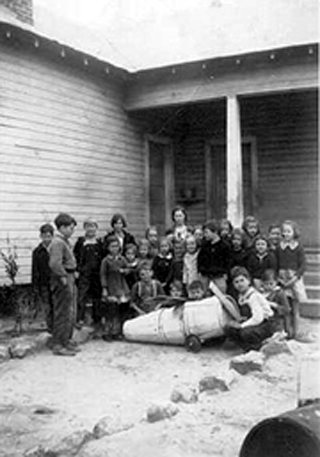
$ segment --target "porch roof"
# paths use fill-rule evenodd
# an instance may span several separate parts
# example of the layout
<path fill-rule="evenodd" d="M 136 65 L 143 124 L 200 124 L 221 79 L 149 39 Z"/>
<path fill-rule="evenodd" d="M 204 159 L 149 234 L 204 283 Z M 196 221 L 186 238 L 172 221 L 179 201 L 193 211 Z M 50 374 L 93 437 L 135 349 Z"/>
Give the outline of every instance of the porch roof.
<path fill-rule="evenodd" d="M 92 24 L 81 26 L 71 18 L 61 17 L 61 9 L 54 10 L 54 4 L 43 7 L 35 2 L 35 25 L 40 32 L 55 39 L 133 72 L 138 70 L 155 68 L 208 59 L 225 57 L 318 42 L 319 35 L 318 24 L 318 0 L 279 0 L 275 1 L 265 0 L 238 0 L 162 0 L 149 0 L 135 0 L 129 3 L 119 0 L 108 0 L 108 8 L 100 6 L 99 19 Z M 90 11 L 94 12 L 94 3 Z M 74 7 L 73 14 L 78 12 Z"/>
<path fill-rule="evenodd" d="M 195 1 L 192 9 L 175 11 L 168 7 L 168 0 L 162 2 L 166 6 L 167 14 L 152 16 L 152 2 L 144 7 L 150 14 L 140 21 L 121 17 L 126 11 L 121 10 L 121 16 L 110 17 L 110 8 L 104 10 L 106 15 L 99 20 L 101 24 L 108 24 L 95 30 L 72 23 L 44 8 L 39 8 L 35 0 L 35 26 L 29 26 L 16 20 L 5 7 L 0 5 L 0 21 L 19 28 L 74 52 L 115 68 L 124 69 L 123 76 L 128 72 L 135 73 L 142 70 L 155 70 L 174 65 L 188 65 L 193 63 L 211 61 L 215 59 L 228 59 L 232 57 L 269 51 L 300 46 L 318 42 L 319 35 L 318 24 L 318 4 L 316 0 L 301 1 L 279 0 L 272 2 L 265 0 L 259 1 L 259 7 L 251 0 L 202 0 L 201 5 Z"/>

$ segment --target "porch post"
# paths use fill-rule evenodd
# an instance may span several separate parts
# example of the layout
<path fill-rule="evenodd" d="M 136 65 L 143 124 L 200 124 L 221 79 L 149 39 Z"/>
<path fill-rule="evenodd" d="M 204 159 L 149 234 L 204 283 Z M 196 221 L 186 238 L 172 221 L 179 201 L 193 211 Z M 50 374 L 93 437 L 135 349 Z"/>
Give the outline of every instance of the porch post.
<path fill-rule="evenodd" d="M 229 96 L 227 99 L 227 217 L 234 226 L 239 227 L 243 220 L 243 190 L 241 136 L 240 111 L 239 99 L 235 96 Z"/>

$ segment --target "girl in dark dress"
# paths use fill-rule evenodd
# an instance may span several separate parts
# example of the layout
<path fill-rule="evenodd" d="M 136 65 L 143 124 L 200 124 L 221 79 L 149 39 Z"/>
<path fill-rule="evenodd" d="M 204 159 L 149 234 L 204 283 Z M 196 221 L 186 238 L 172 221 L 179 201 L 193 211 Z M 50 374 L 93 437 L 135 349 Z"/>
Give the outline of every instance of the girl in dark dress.
<path fill-rule="evenodd" d="M 132 234 L 131 234 L 126 230 L 127 226 L 126 220 L 121 213 L 115 213 L 112 218 L 110 224 L 112 228 L 112 231 L 106 235 L 103 242 L 104 246 L 104 250 L 105 256 L 108 252 L 107 248 L 108 242 L 109 237 L 113 237 L 114 236 L 118 239 L 121 253 L 125 253 L 124 252 L 126 245 L 131 244 L 136 244 L 135 240 Z"/>

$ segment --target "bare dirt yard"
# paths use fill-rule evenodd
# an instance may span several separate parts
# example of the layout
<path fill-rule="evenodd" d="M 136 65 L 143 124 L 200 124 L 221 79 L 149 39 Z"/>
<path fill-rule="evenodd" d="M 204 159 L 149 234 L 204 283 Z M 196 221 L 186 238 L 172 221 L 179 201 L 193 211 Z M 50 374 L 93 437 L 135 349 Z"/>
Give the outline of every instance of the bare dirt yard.
<path fill-rule="evenodd" d="M 0 456 L 13 457 L 42 455 L 26 451 L 39 446 L 50 449 L 74 432 L 86 430 L 91 433 L 96 423 L 106 416 L 116 424 L 110 434 L 99 439 L 92 439 L 87 443 L 56 455 L 76 455 L 80 457 L 197 457 L 214 456 L 237 457 L 247 433 L 257 422 L 295 408 L 297 403 L 297 377 L 300 361 L 311 353 L 316 353 L 319 348 L 319 321 L 307 323 L 307 328 L 311 329 L 317 340 L 311 343 L 288 342 L 291 353 L 286 352 L 271 356 L 265 361 L 262 371 L 253 371 L 244 375 L 233 372 L 233 380 L 226 390 L 216 389 L 200 391 L 197 401 L 190 403 L 181 402 L 172 404 L 177 410 L 173 417 L 151 423 L 146 420 L 146 413 L 150 405 L 169 402 L 174 388 L 183 384 L 198 390 L 200 380 L 207 376 L 214 376 L 229 369 L 230 360 L 241 353 L 238 349 L 224 346 L 203 348 L 199 354 L 189 353 L 182 347 L 147 345 L 119 342 L 108 343 L 100 340 L 93 340 L 82 346 L 82 351 L 73 358 L 53 356 L 47 349 L 22 359 L 12 359 L 0 365 Z"/>

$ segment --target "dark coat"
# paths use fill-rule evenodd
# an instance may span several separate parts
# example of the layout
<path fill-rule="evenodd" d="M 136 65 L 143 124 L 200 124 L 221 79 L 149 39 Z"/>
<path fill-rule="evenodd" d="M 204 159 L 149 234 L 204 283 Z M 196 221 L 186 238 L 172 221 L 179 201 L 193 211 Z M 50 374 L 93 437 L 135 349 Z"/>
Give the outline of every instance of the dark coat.
<path fill-rule="evenodd" d="M 273 252 L 269 252 L 261 258 L 257 254 L 256 252 L 252 252 L 248 258 L 247 264 L 247 268 L 252 277 L 256 279 L 261 279 L 264 272 L 268 269 L 272 269 L 276 271 L 277 269 L 277 263 L 275 255 Z"/>
<path fill-rule="evenodd" d="M 123 230 L 124 234 L 124 237 L 122 249 L 121 253 L 123 254 L 127 245 L 129 244 L 133 244 L 136 245 L 136 244 L 134 236 L 125 230 Z M 113 230 L 106 235 L 103 240 L 103 247 L 104 255 L 106 256 L 108 253 L 107 249 L 108 243 L 108 239 L 112 236 L 116 236 L 115 233 L 115 231 Z"/>
<path fill-rule="evenodd" d="M 49 253 L 46 247 L 41 243 L 32 251 L 32 284 L 34 289 L 39 291 L 41 287 L 49 287 L 51 271 L 49 265 Z"/>
<path fill-rule="evenodd" d="M 198 270 L 201 275 L 205 276 L 210 278 L 222 273 L 228 273 L 228 268 L 230 249 L 224 241 L 220 239 L 220 240 L 213 244 L 211 241 L 204 243 L 199 252 L 198 259 Z"/>
<path fill-rule="evenodd" d="M 93 244 L 85 244 L 86 238 L 82 236 L 83 237 L 79 237 L 74 247 L 74 253 L 77 263 L 77 269 L 81 275 L 89 275 L 93 274 L 100 275 L 100 268 L 103 257 L 103 245 L 102 240 L 96 238 L 96 242 Z"/>

